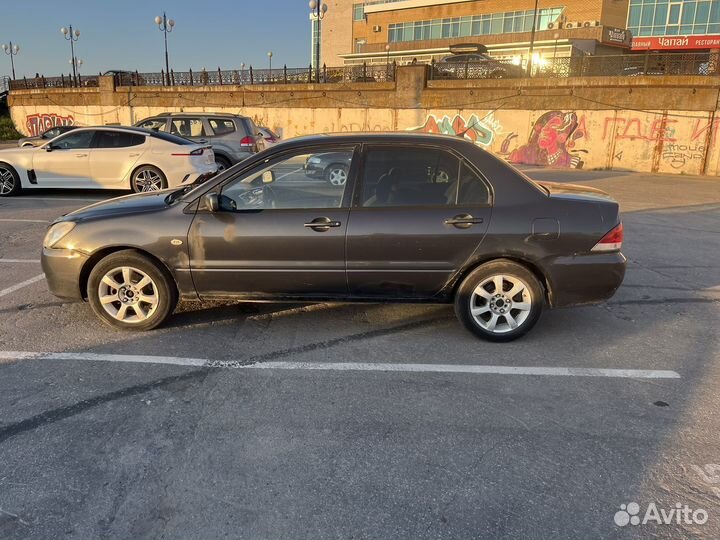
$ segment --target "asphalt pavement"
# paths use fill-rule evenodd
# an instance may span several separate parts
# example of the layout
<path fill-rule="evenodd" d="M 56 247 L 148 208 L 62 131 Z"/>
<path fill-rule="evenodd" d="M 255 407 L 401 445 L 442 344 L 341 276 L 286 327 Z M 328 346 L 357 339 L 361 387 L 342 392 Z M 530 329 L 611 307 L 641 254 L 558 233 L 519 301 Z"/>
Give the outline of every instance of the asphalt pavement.
<path fill-rule="evenodd" d="M 529 174 L 537 179 L 579 182 L 606 190 L 621 202 L 629 264 L 625 282 L 613 299 L 604 305 L 546 312 L 528 336 L 506 345 L 478 341 L 454 319 L 451 306 L 373 305 L 181 304 L 166 326 L 146 334 L 116 332 L 98 323 L 87 305 L 66 302 L 48 294 L 39 263 L 40 244 L 49 221 L 61 214 L 119 193 L 46 191 L 0 200 L 0 538 L 253 538 L 509 538 L 720 538 L 720 181 L 714 178 L 649 175 L 611 171 L 557 171 L 530 169 Z"/>

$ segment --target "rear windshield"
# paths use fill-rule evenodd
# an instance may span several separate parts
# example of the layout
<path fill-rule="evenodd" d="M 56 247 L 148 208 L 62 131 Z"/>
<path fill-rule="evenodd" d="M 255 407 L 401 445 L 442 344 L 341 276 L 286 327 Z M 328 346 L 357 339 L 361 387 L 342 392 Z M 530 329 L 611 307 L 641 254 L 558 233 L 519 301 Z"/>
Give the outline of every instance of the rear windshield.
<path fill-rule="evenodd" d="M 198 144 L 191 140 L 175 135 L 167 133 L 155 131 L 152 131 L 147 134 L 151 137 L 156 138 L 172 143 L 180 145 L 193 145 Z"/>

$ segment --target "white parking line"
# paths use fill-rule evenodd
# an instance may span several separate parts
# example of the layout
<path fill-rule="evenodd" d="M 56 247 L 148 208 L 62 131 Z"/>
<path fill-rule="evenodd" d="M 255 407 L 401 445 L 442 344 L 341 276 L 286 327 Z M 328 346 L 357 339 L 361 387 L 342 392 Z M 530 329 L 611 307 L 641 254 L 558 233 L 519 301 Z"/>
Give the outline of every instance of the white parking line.
<path fill-rule="evenodd" d="M 369 371 L 392 372 L 433 373 L 456 373 L 486 375 L 555 376 L 568 377 L 597 377 L 643 379 L 678 379 L 682 377 L 677 372 L 669 370 L 654 370 L 565 367 L 524 367 L 489 365 L 414 364 L 394 363 L 358 363 L 290 362 L 264 362 L 246 365 L 238 364 L 231 361 L 213 361 L 205 359 L 161 356 L 127 355 L 95 353 L 61 352 L 57 353 L 16 351 L 0 351 L 0 359 L 9 360 L 27 360 L 31 359 L 54 360 L 76 360 L 133 363 L 164 364 L 199 367 L 231 367 L 239 369 L 315 370 L 336 371 Z"/>
<path fill-rule="evenodd" d="M 105 199 L 101 198 L 96 199 L 82 198 L 58 198 L 50 197 L 46 198 L 38 197 L 13 197 L 12 201 L 13 200 L 18 201 L 52 201 L 50 202 L 59 201 L 82 202 L 98 202 Z"/>
<path fill-rule="evenodd" d="M 5 219 L 0 219 L 0 222 L 14 222 L 33 223 L 49 223 L 49 221 L 47 220 L 41 220 L 25 219 L 3 218 Z"/>
<path fill-rule="evenodd" d="M 44 273 L 36 276 L 17 284 L 12 286 L 5 289 L 0 290 L 0 297 L 2 297 L 12 293 L 22 288 L 30 285 L 44 279 Z"/>
<path fill-rule="evenodd" d="M 0 259 L 0 263 L 39 263 L 42 262 L 38 259 Z"/>

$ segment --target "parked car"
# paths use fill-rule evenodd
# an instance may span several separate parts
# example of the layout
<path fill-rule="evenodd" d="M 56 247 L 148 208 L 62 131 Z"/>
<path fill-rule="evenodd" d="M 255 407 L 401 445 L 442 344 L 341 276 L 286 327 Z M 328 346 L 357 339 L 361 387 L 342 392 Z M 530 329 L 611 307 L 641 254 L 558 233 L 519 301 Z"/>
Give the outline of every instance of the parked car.
<path fill-rule="evenodd" d="M 475 53 L 471 54 L 454 54 L 443 58 L 434 66 L 435 76 L 439 78 L 491 78 L 495 79 L 504 78 L 520 78 L 525 76 L 525 72 L 522 67 L 509 62 L 496 60 L 484 53 Z"/>
<path fill-rule="evenodd" d="M 342 186 L 346 183 L 351 163 L 352 156 L 344 152 L 330 152 L 311 155 L 308 157 L 304 165 L 304 169 L 306 176 L 316 178 L 323 178 L 332 185 L 337 186 Z"/>
<path fill-rule="evenodd" d="M 118 86 L 130 86 L 143 85 L 145 81 L 143 76 L 135 72 L 124 70 L 108 70 L 101 74 L 104 76 L 110 76 L 114 77 L 115 83 Z"/>
<path fill-rule="evenodd" d="M 42 263 L 50 291 L 60 297 L 87 301 L 99 319 L 116 328 L 146 330 L 159 326 L 173 311 L 178 299 L 211 299 L 230 298 L 254 301 L 379 301 L 453 303 L 459 320 L 478 337 L 504 342 L 522 336 L 535 325 L 545 305 L 558 307 L 600 302 L 612 296 L 624 278 L 626 259 L 620 252 L 623 236 L 618 203 L 600 190 L 577 185 L 534 182 L 505 162 L 460 137 L 399 133 L 319 136 L 291 139 L 200 185 L 163 192 L 133 195 L 92 205 L 59 218 L 51 225 L 44 240 Z M 309 180 L 300 166 L 314 155 L 344 154 L 351 164 L 345 185 Z M 454 173 L 437 182 L 439 168 Z"/>
<path fill-rule="evenodd" d="M 220 171 L 246 159 L 264 148 L 264 138 L 251 118 L 237 115 L 220 113 L 165 113 L 137 122 L 134 126 L 178 135 L 202 143 L 209 142 L 213 148 L 217 165 Z"/>
<path fill-rule="evenodd" d="M 267 127 L 260 126 L 258 127 L 259 133 L 263 136 L 264 142 L 264 148 L 268 148 L 277 144 L 281 141 L 281 137 Z"/>
<path fill-rule="evenodd" d="M 208 177 L 217 170 L 212 148 L 167 133 L 157 133 L 138 128 L 102 126 L 78 128 L 57 137 L 39 147 L 28 147 L 0 150 L 0 196 L 16 195 L 21 189 L 45 188 L 130 189 L 136 192 L 151 191 L 191 184 Z"/>
<path fill-rule="evenodd" d="M 41 135 L 33 137 L 25 137 L 18 140 L 18 146 L 23 147 L 27 147 L 38 146 L 60 135 L 76 128 L 78 126 L 70 125 L 61 125 L 50 128 L 41 134 Z"/>

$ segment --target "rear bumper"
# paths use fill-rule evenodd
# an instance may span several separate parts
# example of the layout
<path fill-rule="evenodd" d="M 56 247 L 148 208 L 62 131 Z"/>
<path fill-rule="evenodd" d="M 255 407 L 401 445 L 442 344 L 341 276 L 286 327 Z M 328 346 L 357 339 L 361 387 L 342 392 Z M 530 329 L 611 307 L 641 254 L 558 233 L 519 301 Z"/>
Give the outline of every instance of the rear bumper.
<path fill-rule="evenodd" d="M 607 300 L 613 296 L 622 283 L 626 268 L 626 259 L 622 253 L 618 252 L 611 253 L 597 253 L 555 258 L 546 266 L 546 274 L 548 278 L 550 287 L 550 302 L 553 307 L 566 307 L 578 305 L 599 303 Z"/>
<path fill-rule="evenodd" d="M 43 248 L 41 260 L 42 266 L 50 292 L 54 295 L 61 298 L 80 301 L 83 300 L 83 291 L 80 290 L 80 277 L 83 266 L 88 259 L 87 255 L 73 250 L 63 249 L 55 249 Z"/>

